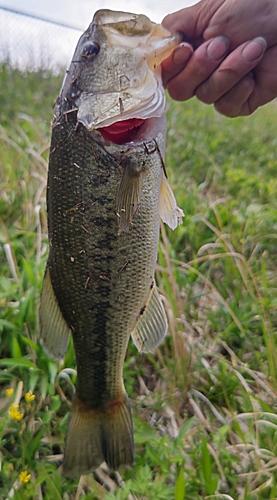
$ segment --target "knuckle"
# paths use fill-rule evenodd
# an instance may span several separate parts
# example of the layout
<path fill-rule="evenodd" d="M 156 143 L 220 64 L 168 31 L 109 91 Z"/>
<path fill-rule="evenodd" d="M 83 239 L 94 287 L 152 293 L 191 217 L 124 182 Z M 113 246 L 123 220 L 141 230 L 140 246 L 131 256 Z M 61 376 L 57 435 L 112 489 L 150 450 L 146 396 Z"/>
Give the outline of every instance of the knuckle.
<path fill-rule="evenodd" d="M 188 99 L 192 97 L 193 93 L 185 86 L 187 85 L 176 84 L 173 82 L 169 82 L 167 86 L 167 90 L 171 98 L 177 101 L 183 101 Z"/>
<path fill-rule="evenodd" d="M 220 101 L 215 102 L 214 107 L 215 108 L 217 112 L 230 118 L 234 118 L 240 115 L 240 108 L 238 109 L 234 108 L 231 103 L 222 99 L 218 100 Z"/>
<path fill-rule="evenodd" d="M 202 102 L 206 104 L 211 104 L 215 101 L 214 94 L 211 89 L 210 86 L 211 85 L 203 84 L 197 88 L 195 94 L 198 99 Z"/>

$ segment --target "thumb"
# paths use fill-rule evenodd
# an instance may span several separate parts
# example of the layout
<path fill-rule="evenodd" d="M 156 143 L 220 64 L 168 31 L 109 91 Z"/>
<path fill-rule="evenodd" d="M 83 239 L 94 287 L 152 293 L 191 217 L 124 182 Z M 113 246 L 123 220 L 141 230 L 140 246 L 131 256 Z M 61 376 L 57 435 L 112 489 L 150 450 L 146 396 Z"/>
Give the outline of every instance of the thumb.
<path fill-rule="evenodd" d="M 194 38 L 196 34 L 197 24 L 197 15 L 196 6 L 191 6 L 193 7 L 184 8 L 178 11 L 168 15 L 163 19 L 162 24 L 165 28 L 172 32 L 182 32 L 186 37 L 190 38 Z"/>
<path fill-rule="evenodd" d="M 193 44 L 194 48 L 198 47 L 204 41 L 203 37 L 203 33 L 208 27 L 211 19 L 215 13 L 226 0 L 202 0 L 197 3 L 189 7 L 184 8 L 178 11 L 168 15 L 163 19 L 162 24 L 165 28 L 172 32 L 181 32 L 184 36 L 183 40 L 185 40 Z"/>
<path fill-rule="evenodd" d="M 191 45 L 187 43 L 183 42 L 174 50 L 170 57 L 165 60 L 162 64 L 162 74 L 163 84 L 165 88 L 166 88 L 169 81 L 176 76 L 183 70 L 190 58 L 193 53 L 193 49 Z"/>

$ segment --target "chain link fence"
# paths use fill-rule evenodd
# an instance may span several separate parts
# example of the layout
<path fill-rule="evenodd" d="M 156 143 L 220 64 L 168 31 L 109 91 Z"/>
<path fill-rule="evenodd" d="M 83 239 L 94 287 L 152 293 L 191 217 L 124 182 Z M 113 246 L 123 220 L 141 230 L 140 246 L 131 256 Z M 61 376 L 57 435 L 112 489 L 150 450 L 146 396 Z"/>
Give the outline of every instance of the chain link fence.
<path fill-rule="evenodd" d="M 59 72 L 68 66 L 77 42 L 83 30 L 78 28 L 60 23 L 56 23 L 42 18 L 3 7 L 0 6 L 0 64 L 7 63 L 12 67 L 17 68 L 23 71 L 36 71 L 40 69 L 47 69 L 55 73 Z"/>

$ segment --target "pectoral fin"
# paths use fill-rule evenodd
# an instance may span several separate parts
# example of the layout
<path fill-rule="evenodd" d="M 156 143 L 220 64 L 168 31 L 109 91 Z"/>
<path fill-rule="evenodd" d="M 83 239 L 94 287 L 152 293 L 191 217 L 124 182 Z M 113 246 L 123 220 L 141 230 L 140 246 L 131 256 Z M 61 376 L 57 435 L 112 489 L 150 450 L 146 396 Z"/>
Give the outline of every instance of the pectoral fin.
<path fill-rule="evenodd" d="M 140 352 L 148 352 L 156 348 L 164 338 L 168 328 L 167 320 L 164 308 L 160 296 L 154 283 L 145 306 L 142 310 L 139 318 L 132 332 L 132 340 Z"/>
<path fill-rule="evenodd" d="M 51 357 L 58 360 L 64 357 L 67 350 L 69 340 L 70 330 L 62 315 L 52 286 L 49 268 L 47 268 L 45 274 L 42 289 L 39 313 L 40 337 L 40 341 L 46 353 Z"/>
<path fill-rule="evenodd" d="M 120 184 L 117 199 L 117 204 L 116 209 L 119 220 L 119 228 L 124 231 L 128 230 L 139 208 L 141 196 L 142 182 L 144 169 L 130 161 L 127 161 Z"/>
<path fill-rule="evenodd" d="M 182 223 L 182 219 L 184 215 L 183 211 L 177 205 L 176 200 L 165 174 L 163 176 L 160 193 L 160 217 L 170 228 L 174 230 L 178 225 Z"/>

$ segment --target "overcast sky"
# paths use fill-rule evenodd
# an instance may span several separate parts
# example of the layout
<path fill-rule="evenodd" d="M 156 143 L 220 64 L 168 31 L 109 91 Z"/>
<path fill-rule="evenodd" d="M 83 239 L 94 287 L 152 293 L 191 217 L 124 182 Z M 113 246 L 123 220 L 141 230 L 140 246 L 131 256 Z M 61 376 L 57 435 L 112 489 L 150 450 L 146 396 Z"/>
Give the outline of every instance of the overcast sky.
<path fill-rule="evenodd" d="M 42 67 L 58 71 L 67 67 L 72 57 L 77 42 L 81 34 L 89 25 L 95 12 L 101 8 L 105 8 L 134 13 L 142 13 L 148 16 L 153 22 L 161 22 L 164 16 L 169 13 L 193 4 L 197 0 L 58 0 L 0 0 L 0 6 L 47 19 L 52 21 L 79 28 L 81 31 L 66 28 L 50 23 L 37 20 L 33 18 L 12 13 L 0 8 L 0 62 L 9 61 L 12 66 L 24 69 L 28 68 L 34 70 Z"/>
<path fill-rule="evenodd" d="M 130 12 L 142 13 L 148 15 L 154 22 L 160 22 L 166 14 L 176 11 L 186 6 L 194 4 L 198 0 L 70 0 L 0 0 L 0 6 L 4 6 L 37 15 L 41 15 L 50 19 L 68 24 L 77 26 L 83 29 L 87 27 L 90 22 L 95 11 L 101 8 L 106 8 L 114 10 L 120 10 Z"/>

